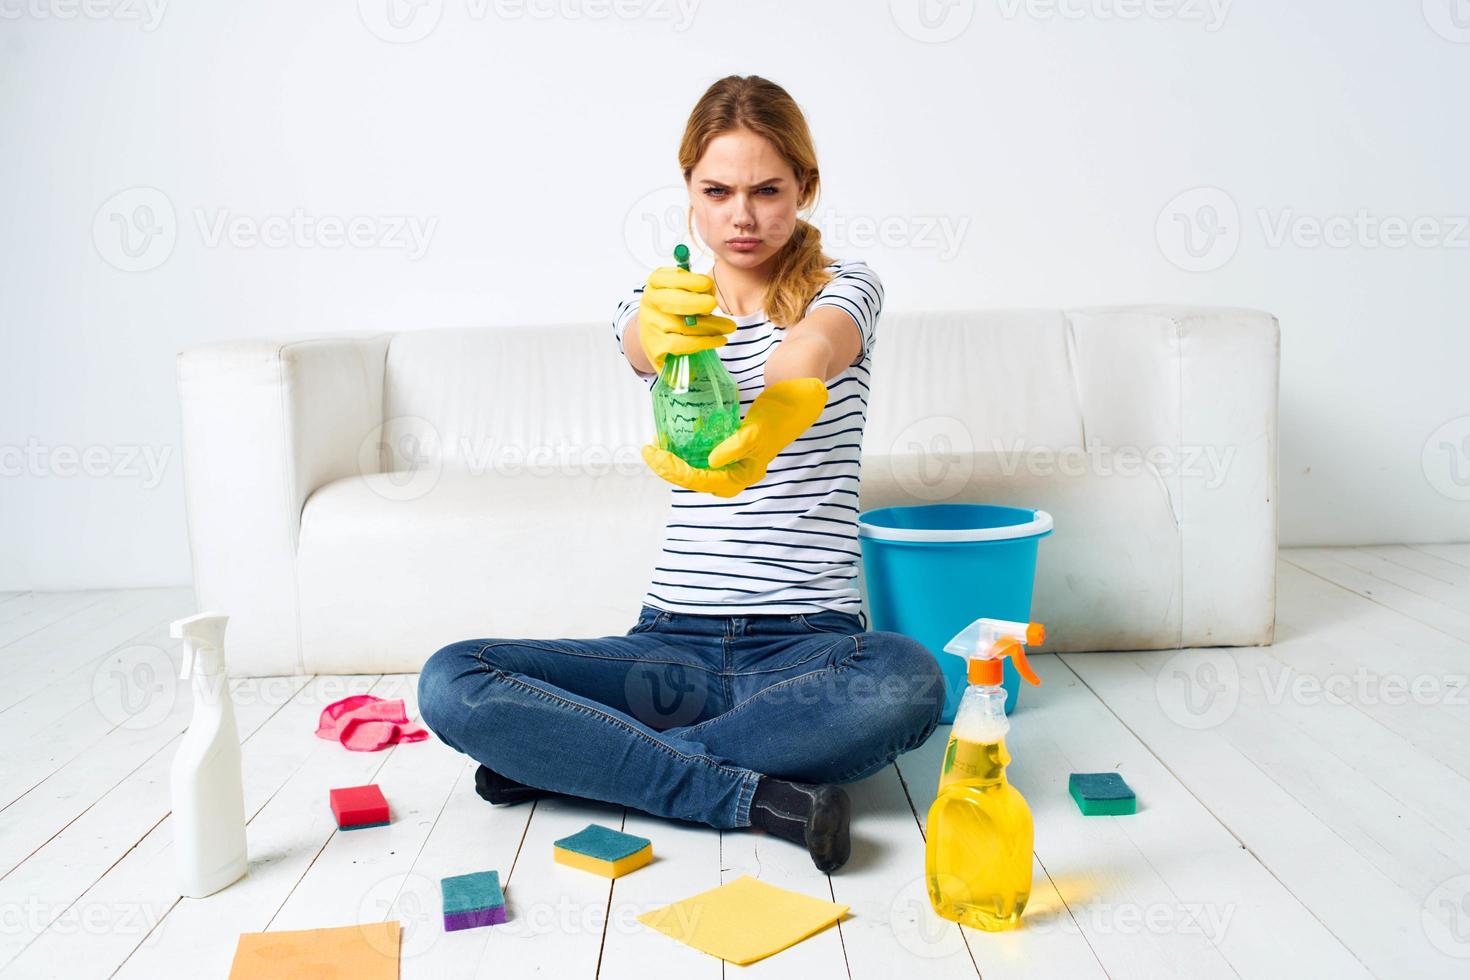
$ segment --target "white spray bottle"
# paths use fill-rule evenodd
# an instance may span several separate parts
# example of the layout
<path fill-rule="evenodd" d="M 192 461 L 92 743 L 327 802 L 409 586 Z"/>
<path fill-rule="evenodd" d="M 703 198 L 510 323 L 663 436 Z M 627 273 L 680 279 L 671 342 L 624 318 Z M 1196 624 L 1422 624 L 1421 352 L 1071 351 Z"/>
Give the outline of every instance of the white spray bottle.
<path fill-rule="evenodd" d="M 220 890 L 246 874 L 247 860 L 240 745 L 225 668 L 223 637 L 228 617 L 214 613 L 203 613 L 171 623 L 170 637 L 183 640 L 182 679 L 192 678 L 193 716 L 172 763 L 171 778 L 173 841 L 179 893 L 187 897 L 204 897 Z"/>

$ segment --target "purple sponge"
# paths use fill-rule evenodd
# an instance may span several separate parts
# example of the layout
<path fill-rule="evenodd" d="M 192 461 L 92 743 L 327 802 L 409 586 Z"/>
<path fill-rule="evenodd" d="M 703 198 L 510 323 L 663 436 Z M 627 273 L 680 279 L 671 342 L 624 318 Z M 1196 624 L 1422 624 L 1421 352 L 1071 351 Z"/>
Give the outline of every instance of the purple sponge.
<path fill-rule="evenodd" d="M 497 871 L 490 870 L 441 879 L 441 891 L 443 899 L 443 918 L 445 931 L 454 931 L 507 922 L 507 917 Z"/>

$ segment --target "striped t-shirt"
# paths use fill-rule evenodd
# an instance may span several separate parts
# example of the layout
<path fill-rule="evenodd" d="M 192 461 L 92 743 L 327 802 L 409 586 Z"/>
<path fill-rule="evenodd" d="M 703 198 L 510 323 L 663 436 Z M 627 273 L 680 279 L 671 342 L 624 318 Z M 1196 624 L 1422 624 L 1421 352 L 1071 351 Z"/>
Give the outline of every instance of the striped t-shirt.
<path fill-rule="evenodd" d="M 826 266 L 835 277 L 815 296 L 807 310 L 834 305 L 850 314 L 861 333 L 862 349 L 854 363 L 827 383 L 828 401 L 818 420 L 773 459 L 763 479 L 728 499 L 675 486 L 662 549 L 643 603 L 666 611 L 712 615 L 813 613 L 828 609 L 859 614 L 857 517 L 859 510 L 860 451 L 868 401 L 873 347 L 884 294 L 880 278 L 862 261 L 844 261 Z M 785 333 L 758 312 L 731 318 L 738 327 L 716 351 L 739 386 L 741 418 L 763 389 L 766 360 Z M 639 305 L 642 285 L 618 306 L 612 326 L 621 356 L 624 331 Z M 651 390 L 658 375 L 638 372 Z"/>

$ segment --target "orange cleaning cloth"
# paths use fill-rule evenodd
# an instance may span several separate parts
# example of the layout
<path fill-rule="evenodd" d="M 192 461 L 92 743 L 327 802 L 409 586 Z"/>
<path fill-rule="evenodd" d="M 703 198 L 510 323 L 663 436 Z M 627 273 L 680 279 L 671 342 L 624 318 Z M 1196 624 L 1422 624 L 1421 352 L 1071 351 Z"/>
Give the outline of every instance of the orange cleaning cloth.
<path fill-rule="evenodd" d="M 401 922 L 393 921 L 321 929 L 241 934 L 228 980 L 399 980 Z"/>

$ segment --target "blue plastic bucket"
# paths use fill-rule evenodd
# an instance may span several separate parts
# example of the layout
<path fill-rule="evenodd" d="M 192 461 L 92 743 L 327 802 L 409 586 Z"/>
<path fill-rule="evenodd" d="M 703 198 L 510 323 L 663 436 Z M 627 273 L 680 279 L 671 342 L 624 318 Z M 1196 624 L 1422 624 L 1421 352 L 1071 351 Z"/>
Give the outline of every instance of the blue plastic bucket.
<path fill-rule="evenodd" d="M 920 641 L 934 653 L 944 672 L 946 687 L 943 722 L 952 722 L 967 682 L 967 664 L 962 658 L 942 651 L 945 644 L 977 618 L 984 617 L 1023 622 L 1030 621 L 1038 542 L 1052 531 L 1052 518 L 1044 511 L 985 504 L 935 504 L 879 508 L 859 516 L 859 537 L 869 609 L 874 630 L 898 632 Z M 1004 667 L 1005 711 L 1012 712 L 1018 696 L 1019 676 L 1008 658 Z"/>

